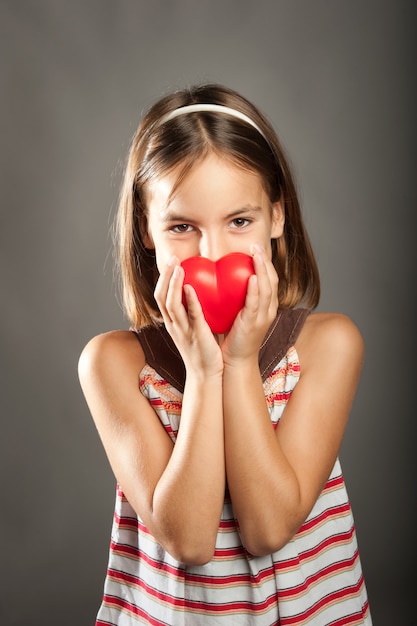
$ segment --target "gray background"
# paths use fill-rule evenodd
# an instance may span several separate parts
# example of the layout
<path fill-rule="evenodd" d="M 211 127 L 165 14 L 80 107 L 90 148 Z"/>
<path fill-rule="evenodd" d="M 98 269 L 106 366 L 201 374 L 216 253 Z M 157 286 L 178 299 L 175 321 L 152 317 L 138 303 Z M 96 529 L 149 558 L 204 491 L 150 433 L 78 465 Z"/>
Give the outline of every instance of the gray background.
<path fill-rule="evenodd" d="M 1 332 L 1 558 L 0 625 L 92 625 L 99 602 L 105 571 L 114 497 L 114 481 L 77 382 L 77 359 L 84 344 L 96 333 L 127 326 L 117 300 L 112 267 L 110 231 L 125 152 L 142 111 L 168 89 L 206 80 L 221 81 L 241 91 L 261 107 L 275 125 L 294 163 L 307 222 L 317 254 L 324 286 L 320 310 L 344 311 L 359 325 L 366 343 L 366 362 L 341 454 L 356 521 L 364 570 L 376 626 L 415 625 L 415 576 L 406 573 L 416 555 L 412 505 L 415 499 L 412 429 L 415 384 L 415 304 L 410 295 L 415 287 L 415 145 L 415 2 L 357 0 L 213 1 L 38 1 L 0 0 L 1 126 Z"/>

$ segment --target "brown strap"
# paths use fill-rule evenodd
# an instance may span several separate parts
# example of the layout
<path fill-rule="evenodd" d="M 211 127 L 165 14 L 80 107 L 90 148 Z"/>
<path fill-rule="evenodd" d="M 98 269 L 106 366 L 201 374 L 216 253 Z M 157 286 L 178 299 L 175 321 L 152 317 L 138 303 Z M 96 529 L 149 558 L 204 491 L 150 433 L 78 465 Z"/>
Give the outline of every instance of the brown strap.
<path fill-rule="evenodd" d="M 300 308 L 298 309 L 285 309 L 279 310 L 277 316 L 269 329 L 261 346 L 259 354 L 259 364 L 263 383 L 269 375 L 285 355 L 290 347 L 294 345 L 306 319 L 310 312 L 310 309 Z"/>
<path fill-rule="evenodd" d="M 183 361 L 171 337 L 165 327 L 163 325 L 156 327 L 150 326 L 137 330 L 133 330 L 141 345 L 145 355 L 146 362 L 160 375 L 180 392 L 184 391 L 186 373 Z M 259 364 L 263 382 L 284 356 L 288 350 L 295 342 L 310 311 L 306 309 L 287 309 L 279 310 L 275 319 L 269 329 L 261 346 L 259 354 Z"/>

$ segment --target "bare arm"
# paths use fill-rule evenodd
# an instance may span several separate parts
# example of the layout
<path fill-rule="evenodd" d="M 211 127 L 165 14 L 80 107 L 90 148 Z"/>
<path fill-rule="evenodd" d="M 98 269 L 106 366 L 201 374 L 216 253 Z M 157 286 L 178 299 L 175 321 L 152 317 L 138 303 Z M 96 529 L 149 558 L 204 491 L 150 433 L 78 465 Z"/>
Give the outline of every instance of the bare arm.
<path fill-rule="evenodd" d="M 175 447 L 151 406 L 139 390 L 138 379 L 144 364 L 144 357 L 141 347 L 132 333 L 121 331 L 97 336 L 85 348 L 79 361 L 79 374 L 82 388 L 116 478 L 134 509 L 158 542 L 177 559 L 188 564 L 202 564 L 212 558 L 224 496 L 225 481 L 222 408 L 222 374 L 205 377 L 203 386 L 199 374 L 188 376 L 183 399 L 183 408 L 178 436 Z"/>
<path fill-rule="evenodd" d="M 301 377 L 289 401 L 276 431 L 272 427 L 266 405 L 256 359 L 237 360 L 224 368 L 224 385 L 225 452 L 228 484 L 244 543 L 250 552 L 257 555 L 273 552 L 287 543 L 305 520 L 324 485 L 337 457 L 360 373 L 363 355 L 362 339 L 354 324 L 345 316 L 319 314 L 309 316 L 296 344 L 301 366 Z"/>

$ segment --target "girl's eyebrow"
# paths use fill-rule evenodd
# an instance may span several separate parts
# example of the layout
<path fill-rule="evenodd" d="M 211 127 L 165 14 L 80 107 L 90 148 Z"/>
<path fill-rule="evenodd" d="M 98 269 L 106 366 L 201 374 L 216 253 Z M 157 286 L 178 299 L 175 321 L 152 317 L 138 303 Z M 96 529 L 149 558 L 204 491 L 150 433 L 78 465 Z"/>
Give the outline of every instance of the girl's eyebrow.
<path fill-rule="evenodd" d="M 161 211 L 160 216 L 162 222 L 175 222 L 188 223 L 190 220 L 190 216 L 184 216 L 172 210 L 169 210 L 165 211 Z"/>
<path fill-rule="evenodd" d="M 262 207 L 258 206 L 248 205 L 246 205 L 232 212 L 226 216 L 226 219 L 232 219 L 239 216 L 246 215 L 254 215 L 258 214 L 262 211 Z"/>
<path fill-rule="evenodd" d="M 177 222 L 186 223 L 194 221 L 194 218 L 189 215 L 187 216 L 175 211 L 176 210 L 169 209 L 166 211 L 162 211 L 160 215 L 162 222 Z M 247 205 L 233 211 L 225 216 L 225 220 L 230 220 L 239 216 L 246 215 L 252 215 L 259 214 L 263 209 L 259 206 Z"/>

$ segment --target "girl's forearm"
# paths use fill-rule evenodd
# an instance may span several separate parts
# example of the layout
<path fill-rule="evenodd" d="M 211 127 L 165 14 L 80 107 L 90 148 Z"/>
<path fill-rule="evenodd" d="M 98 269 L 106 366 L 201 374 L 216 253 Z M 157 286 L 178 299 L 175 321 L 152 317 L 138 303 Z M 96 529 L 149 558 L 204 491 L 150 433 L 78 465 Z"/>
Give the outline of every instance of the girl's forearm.
<path fill-rule="evenodd" d="M 154 491 L 153 500 L 153 515 L 160 527 L 165 540 L 164 545 L 169 552 L 179 560 L 188 564 L 201 564 L 210 560 L 213 554 L 224 499 L 225 483 L 224 444 L 222 393 L 222 379 L 220 375 L 200 381 L 193 376 L 188 376 L 184 392 L 180 427 L 170 460 Z"/>
<path fill-rule="evenodd" d="M 224 373 L 224 401 L 225 451 L 227 479 L 235 513 L 238 519 L 243 543 L 250 553 L 257 555 L 268 554 L 278 549 L 288 541 L 296 530 L 300 498 L 298 483 L 295 474 L 281 449 L 270 419 L 266 404 L 258 364 L 249 362 L 241 367 L 226 367 Z"/>

